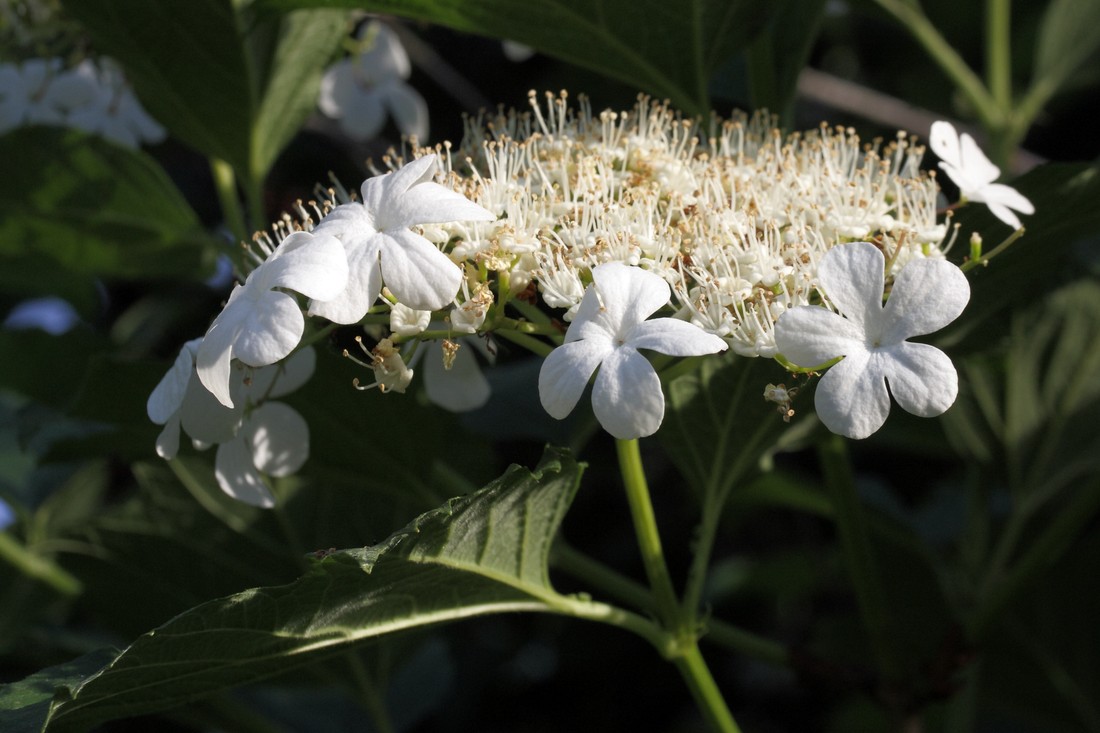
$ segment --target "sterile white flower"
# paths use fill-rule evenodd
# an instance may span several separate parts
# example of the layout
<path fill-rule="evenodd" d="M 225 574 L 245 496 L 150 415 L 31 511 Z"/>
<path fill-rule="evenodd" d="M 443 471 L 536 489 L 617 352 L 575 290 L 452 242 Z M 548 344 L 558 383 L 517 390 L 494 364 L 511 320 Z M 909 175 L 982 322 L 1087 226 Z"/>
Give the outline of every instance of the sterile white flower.
<path fill-rule="evenodd" d="M 959 268 L 943 259 L 914 259 L 897 275 L 887 303 L 882 305 L 885 259 L 879 248 L 863 241 L 833 246 L 818 267 L 819 287 L 841 315 L 819 306 L 798 306 L 781 315 L 775 327 L 775 341 L 785 359 L 804 368 L 823 364 L 839 356 L 845 357 L 822 376 L 815 395 L 816 413 L 830 431 L 860 440 L 880 429 L 890 410 L 890 394 L 905 411 L 926 418 L 944 413 L 953 403 L 958 393 L 957 373 L 948 356 L 932 345 L 906 342 L 908 338 L 935 332 L 959 317 L 970 298 L 969 282 Z"/>
<path fill-rule="evenodd" d="M 236 358 L 247 365 L 257 367 L 275 363 L 289 354 L 299 344 L 304 328 L 304 317 L 295 298 L 282 289 L 292 290 L 319 301 L 335 297 L 343 291 L 348 280 L 348 265 L 343 246 L 332 236 L 301 231 L 289 235 L 259 267 L 249 274 L 244 284 L 235 286 L 224 309 L 210 326 L 196 354 L 197 371 L 202 384 L 223 404 L 231 408 L 234 404 L 230 391 L 231 359 Z"/>
<path fill-rule="evenodd" d="M 592 268 L 593 283 L 586 292 L 561 346 L 551 352 L 542 365 L 539 377 L 539 391 L 542 404 L 551 416 L 561 420 L 573 410 L 593 372 L 599 368 L 592 392 L 593 409 L 600 424 L 616 438 L 627 439 L 647 436 L 655 432 L 663 421 L 664 399 L 658 375 L 647 359 L 637 351 L 643 348 L 674 356 L 690 356 L 714 353 L 727 349 L 725 341 L 687 322 L 671 318 L 644 320 L 670 301 L 671 289 L 662 278 L 650 272 L 618 262 L 611 262 Z"/>
<path fill-rule="evenodd" d="M 369 44 L 366 51 L 339 61 L 327 70 L 322 79 L 318 106 L 326 116 L 337 119 L 342 130 L 355 141 L 372 138 L 382 129 L 388 114 L 392 115 L 398 128 L 404 135 L 415 136 L 423 143 L 427 139 L 429 118 L 427 104 L 421 95 L 405 81 L 410 75 L 411 65 L 408 55 L 394 32 L 382 23 L 372 22 L 363 26 L 358 37 L 360 42 Z"/>
<path fill-rule="evenodd" d="M 437 310 L 449 304 L 458 292 L 463 276 L 462 270 L 433 244 L 409 228 L 421 224 L 461 221 L 489 221 L 496 218 L 491 212 L 431 180 L 435 171 L 436 155 L 428 155 L 408 163 L 398 170 L 367 179 L 361 186 L 362 201 L 338 205 L 315 227 L 314 234 L 336 236 L 346 248 L 349 268 L 348 286 L 339 296 L 331 299 L 319 298 L 310 304 L 309 314 L 319 315 L 337 323 L 350 324 L 360 321 L 379 296 L 383 281 L 400 303 L 415 310 Z"/>
<path fill-rule="evenodd" d="M 91 80 L 97 88 L 96 96 L 85 105 L 72 111 L 66 120 L 68 125 L 103 137 L 125 147 L 134 148 L 145 142 L 155 143 L 164 139 L 166 132 L 144 109 L 130 88 L 119 67 L 107 59 L 100 59 L 98 68 L 92 60 L 86 60 L 67 73 Z"/>
<path fill-rule="evenodd" d="M 63 125 L 71 110 L 90 102 L 97 92 L 94 83 L 79 76 L 63 72 L 60 58 L 30 59 L 20 64 L 0 64 L 0 133 L 28 124 Z"/>
<path fill-rule="evenodd" d="M 274 498 L 263 479 L 263 474 L 278 477 L 285 477 L 298 471 L 309 457 L 309 426 L 296 410 L 281 402 L 266 402 L 248 414 L 235 438 L 219 445 L 215 459 L 215 477 L 222 490 L 235 499 L 251 505 L 266 508 L 274 507 Z"/>
<path fill-rule="evenodd" d="M 1000 175 L 1000 169 L 989 160 L 971 136 L 965 132 L 960 135 L 951 123 L 937 120 L 931 127 L 929 142 L 931 149 L 941 160 L 939 165 L 959 188 L 961 197 L 970 201 L 985 203 L 993 215 L 1016 230 L 1022 226 L 1012 209 L 1025 214 L 1034 214 L 1034 207 L 1029 200 L 1010 186 L 994 183 Z"/>

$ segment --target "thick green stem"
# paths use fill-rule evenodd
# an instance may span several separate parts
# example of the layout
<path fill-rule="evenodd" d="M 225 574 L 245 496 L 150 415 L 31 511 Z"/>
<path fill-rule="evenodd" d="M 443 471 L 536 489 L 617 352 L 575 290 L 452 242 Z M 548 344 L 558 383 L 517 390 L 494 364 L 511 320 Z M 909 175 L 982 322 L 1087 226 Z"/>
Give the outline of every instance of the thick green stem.
<path fill-rule="evenodd" d="M 994 162 L 1003 168 L 1008 166 L 1016 141 L 1011 139 L 1011 121 L 1013 106 L 1013 96 L 1011 78 L 1010 0 L 986 0 L 986 77 L 989 90 L 995 103 L 1001 111 L 1004 122 L 1001 126 L 989 130 L 992 136 L 991 147 Z"/>
<path fill-rule="evenodd" d="M 660 619 L 673 642 L 665 653 L 676 665 L 696 701 L 700 711 L 716 731 L 723 733 L 741 733 L 733 718 L 699 650 L 697 620 L 693 612 L 681 610 L 664 557 L 637 440 L 617 439 L 616 444 L 621 471 L 637 539 Z"/>
<path fill-rule="evenodd" d="M 889 611 L 870 538 L 870 528 L 857 492 L 844 440 L 841 436 L 831 435 L 820 445 L 819 452 L 825 480 L 833 496 L 836 522 L 843 554 L 861 616 L 864 621 L 878 669 L 884 682 L 889 685 L 900 683 L 904 677 L 904 670 L 895 652 L 892 640 Z"/>

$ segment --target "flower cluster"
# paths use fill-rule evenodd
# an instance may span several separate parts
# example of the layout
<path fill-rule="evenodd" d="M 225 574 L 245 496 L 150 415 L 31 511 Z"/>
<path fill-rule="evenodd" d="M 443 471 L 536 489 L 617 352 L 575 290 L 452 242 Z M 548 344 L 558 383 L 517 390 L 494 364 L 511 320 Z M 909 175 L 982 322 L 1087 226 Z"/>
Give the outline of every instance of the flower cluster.
<path fill-rule="evenodd" d="M 255 375 L 299 352 L 308 316 L 363 330 L 360 339 L 373 380 L 367 387 L 400 394 L 412 383 L 414 363 L 427 358 L 425 387 L 432 400 L 452 410 L 472 409 L 488 399 L 489 389 L 473 355 L 497 337 L 547 355 L 538 380 L 542 405 L 555 418 L 573 411 L 594 373 L 593 410 L 603 428 L 624 440 L 654 433 L 663 419 L 664 401 L 658 374 L 639 349 L 690 357 L 729 349 L 740 355 L 773 357 L 807 371 L 840 361 L 823 377 L 815 398 L 821 420 L 836 433 L 865 438 L 885 421 L 891 391 L 902 407 L 918 415 L 939 415 L 954 401 L 958 377 L 942 351 L 906 340 L 939 329 L 958 316 L 970 297 L 966 277 L 943 256 L 958 232 L 938 210 L 936 176 L 919 168 L 924 149 L 901 133 L 893 141 L 864 143 L 851 129 L 827 127 L 783 137 L 766 115 L 693 121 L 643 97 L 631 112 L 594 114 L 584 101 L 571 108 L 564 93 L 542 106 L 532 93 L 531 111 L 472 120 L 458 156 L 449 145 L 413 148 L 407 160 L 395 153 L 383 160 L 389 170 L 364 181 L 357 197 L 338 186 L 258 238 L 250 253 L 256 267 L 235 290 L 201 342 L 189 346 L 172 394 L 202 390 L 205 402 L 233 412 L 236 465 L 259 444 L 246 419 L 266 409 L 268 396 L 238 396 L 238 370 Z M 187 417 L 186 394 L 149 413 L 170 435 L 177 407 L 185 430 L 201 443 L 222 442 Z M 770 384 L 765 394 L 789 420 L 794 390 Z M 248 481 L 226 481 L 238 495 L 267 498 Z M 963 139 L 966 161 L 976 159 Z"/>
<path fill-rule="evenodd" d="M 86 59 L 74 67 L 64 68 L 60 58 L 26 60 L 20 64 L 0 64 L 0 134 L 24 125 L 44 125 L 76 128 L 104 137 L 122 146 L 136 148 L 142 144 L 160 142 L 165 136 L 165 130 L 146 113 L 130 89 L 117 65 L 108 59 L 93 60 Z"/>

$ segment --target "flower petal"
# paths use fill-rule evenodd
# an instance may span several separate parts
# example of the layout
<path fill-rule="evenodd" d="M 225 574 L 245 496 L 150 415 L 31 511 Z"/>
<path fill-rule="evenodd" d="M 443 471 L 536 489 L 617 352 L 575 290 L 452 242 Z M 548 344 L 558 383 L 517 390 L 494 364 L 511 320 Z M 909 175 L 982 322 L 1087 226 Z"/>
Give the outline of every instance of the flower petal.
<path fill-rule="evenodd" d="M 226 306 L 213 322 L 204 337 L 196 353 L 196 371 L 201 382 L 224 406 L 233 407 L 229 386 L 230 376 L 230 365 L 233 355 L 233 347 L 248 315 L 246 311 L 233 306 L 243 291 L 243 286 L 236 285 L 230 296 Z"/>
<path fill-rule="evenodd" d="M 256 367 L 271 365 L 287 356 L 300 343 L 304 328 L 304 317 L 295 299 L 286 293 L 277 291 L 267 291 L 255 300 L 247 312 L 242 327 L 233 347 L 233 355 L 245 364 Z"/>
<path fill-rule="evenodd" d="M 863 439 L 875 432 L 883 425 L 890 411 L 890 398 L 880 365 L 868 351 L 848 356 L 827 371 L 818 384 L 815 395 L 815 407 L 818 417 L 830 431 L 854 439 Z"/>
<path fill-rule="evenodd" d="M 882 345 L 898 343 L 910 337 L 932 333 L 941 329 L 956 319 L 963 311 L 970 299 L 970 288 L 968 279 L 957 266 L 945 260 L 924 259 L 911 261 L 905 266 L 897 277 L 884 310 L 883 319 L 886 327 L 880 336 Z"/>
<path fill-rule="evenodd" d="M 334 236 L 299 231 L 289 235 L 272 254 L 253 274 L 261 279 L 257 285 L 267 289 L 281 287 L 296 291 L 312 299 L 323 301 L 335 298 L 346 288 L 348 274 L 348 259 L 343 244 Z"/>
<path fill-rule="evenodd" d="M 163 423 L 164 427 L 158 436 L 155 445 L 156 453 L 162 458 L 166 460 L 171 460 L 177 455 L 179 447 L 180 433 L 180 428 L 181 422 L 179 416 L 173 415 Z"/>
<path fill-rule="evenodd" d="M 452 302 L 460 287 L 463 275 L 461 269 L 427 239 L 408 230 L 401 230 L 382 235 L 381 264 L 383 281 L 400 303 L 416 310 L 438 310 Z"/>
<path fill-rule="evenodd" d="M 238 362 L 232 370 L 230 380 L 230 391 L 236 406 L 230 407 L 224 405 L 196 379 L 190 380 L 179 415 L 183 429 L 193 439 L 208 445 L 225 442 L 235 437 L 244 413 L 244 401 L 241 388 L 245 368 Z"/>
<path fill-rule="evenodd" d="M 321 316 L 335 323 L 344 324 L 351 324 L 359 322 L 378 298 L 382 287 L 382 278 L 379 260 L 379 245 L 382 241 L 381 235 L 376 234 L 367 240 L 367 244 L 351 248 L 347 252 L 348 270 L 348 280 L 345 289 L 335 298 L 325 301 L 311 301 L 308 310 L 309 315 Z"/>
<path fill-rule="evenodd" d="M 629 333 L 625 343 L 636 349 L 647 348 L 670 356 L 692 356 L 716 353 L 725 350 L 727 346 L 726 342 L 718 336 L 706 332 L 694 324 L 673 318 L 657 318 L 637 324 Z"/>
<path fill-rule="evenodd" d="M 934 153 L 945 163 L 956 168 L 962 166 L 962 156 L 958 132 L 950 122 L 944 121 L 936 121 L 931 126 L 929 137 L 929 145 Z"/>
<path fill-rule="evenodd" d="M 927 344 L 905 342 L 885 349 L 882 355 L 890 357 L 884 360 L 884 372 L 891 392 L 900 406 L 910 413 L 923 417 L 933 417 L 944 413 L 956 400 L 958 389 L 957 372 L 949 357 L 940 350 Z"/>
<path fill-rule="evenodd" d="M 152 422 L 163 425 L 178 411 L 183 403 L 188 385 L 193 376 L 194 354 L 202 339 L 194 339 L 185 343 L 181 349 L 173 365 L 153 390 L 147 401 L 147 414 Z"/>
<path fill-rule="evenodd" d="M 246 386 L 249 394 L 274 398 L 292 393 L 309 381 L 315 371 L 316 361 L 316 350 L 311 347 L 306 347 L 294 353 L 285 361 L 260 368 L 255 370 L 250 381 Z"/>
<path fill-rule="evenodd" d="M 231 497 L 247 504 L 263 508 L 270 508 L 274 506 L 274 498 L 253 462 L 251 448 L 244 438 L 240 437 L 219 445 L 215 459 L 215 477 L 222 490 Z"/>
<path fill-rule="evenodd" d="M 463 412 L 473 410 L 483 406 L 489 399 L 491 392 L 490 386 L 477 361 L 470 340 L 464 339 L 460 348 L 455 356 L 450 369 L 444 368 L 442 349 L 438 342 L 432 342 L 424 364 L 424 384 L 429 401 L 451 412 Z"/>
<path fill-rule="evenodd" d="M 967 179 L 978 189 L 984 188 L 1000 177 L 1000 169 L 990 161 L 972 137 L 966 133 L 962 133 L 960 137 L 961 151 L 961 167 Z"/>
<path fill-rule="evenodd" d="M 586 292 L 567 334 L 566 341 L 597 337 L 608 338 L 621 342 L 625 340 L 632 329 L 662 307 L 667 304 L 671 296 L 671 288 L 661 277 L 651 272 L 619 262 L 608 262 L 592 269 L 593 283 Z"/>
<path fill-rule="evenodd" d="M 878 248 L 868 242 L 852 242 L 831 247 L 819 265 L 818 280 L 826 295 L 839 312 L 859 327 L 865 333 L 877 333 L 882 317 L 882 298 L 884 290 L 884 278 L 885 258 Z"/>
<path fill-rule="evenodd" d="M 296 410 L 281 402 L 267 402 L 252 412 L 242 432 L 251 449 L 253 464 L 262 472 L 272 476 L 283 477 L 297 472 L 309 457 L 309 433 L 308 424 Z"/>
<path fill-rule="evenodd" d="M 647 359 L 631 347 L 617 348 L 603 360 L 593 388 L 592 399 L 594 412 L 602 427 L 613 436 L 620 439 L 630 439 L 648 436 L 656 432 L 663 420 L 664 400 L 659 378 Z"/>
<path fill-rule="evenodd" d="M 417 138 L 421 144 L 427 141 L 429 130 L 429 113 L 426 101 L 413 87 L 397 78 L 386 83 L 379 88 L 384 103 L 392 115 L 398 128 L 403 135 Z M 456 221 L 465 217 L 456 217 Z"/>
<path fill-rule="evenodd" d="M 793 364 L 804 367 L 818 366 L 837 357 L 866 351 L 866 339 L 861 329 L 855 323 L 819 306 L 798 306 L 782 314 L 776 324 L 774 334 L 776 345 L 780 353 Z"/>
<path fill-rule="evenodd" d="M 603 359 L 614 350 L 609 341 L 586 340 L 565 344 L 553 350 L 546 358 L 540 370 L 539 379 L 539 390 L 540 400 L 545 410 L 555 419 L 563 419 L 574 409 L 592 375 Z"/>

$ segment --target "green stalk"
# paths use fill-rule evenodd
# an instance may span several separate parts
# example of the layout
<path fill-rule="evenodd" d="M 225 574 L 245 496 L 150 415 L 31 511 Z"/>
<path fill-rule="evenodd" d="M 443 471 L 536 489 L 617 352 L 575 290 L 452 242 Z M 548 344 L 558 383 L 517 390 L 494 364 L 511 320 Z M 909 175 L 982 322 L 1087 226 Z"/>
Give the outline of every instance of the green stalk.
<path fill-rule="evenodd" d="M 913 36 L 945 74 L 950 78 L 971 104 L 985 128 L 992 131 L 1004 128 L 1006 123 L 1004 111 L 986 88 L 981 80 L 936 28 L 916 3 L 909 0 L 876 0 L 877 4 L 896 18 Z"/>
<path fill-rule="evenodd" d="M 675 629 L 680 624 L 680 612 L 677 598 L 665 560 L 642 462 L 637 439 L 616 439 L 618 458 L 638 544 L 647 576 L 655 596 L 659 615 L 666 628 Z"/>
<path fill-rule="evenodd" d="M 230 230 L 234 238 L 240 242 L 249 242 L 249 233 L 245 222 L 244 213 L 239 199 L 234 170 L 228 162 L 212 158 L 210 162 L 213 179 L 216 191 L 226 225 Z"/>
<path fill-rule="evenodd" d="M 877 667 L 885 683 L 891 686 L 904 680 L 904 670 L 891 641 L 890 615 L 870 538 L 870 528 L 857 493 L 844 439 L 840 436 L 831 434 L 820 446 L 819 450 L 825 481 L 833 496 L 838 533 L 845 562 L 855 592 L 857 604 L 867 630 Z"/>
<path fill-rule="evenodd" d="M 991 147 L 994 162 L 1003 168 L 1008 166 L 1016 142 L 1011 139 L 1011 121 L 1013 106 L 1011 75 L 1010 0 L 986 0 L 986 44 L 987 64 L 986 75 L 988 86 L 994 101 L 1001 111 L 1004 122 L 1002 126 L 988 130 L 992 133 Z"/>
<path fill-rule="evenodd" d="M 0 530 L 0 561 L 5 561 L 28 578 L 38 581 L 52 588 L 61 595 L 72 597 L 79 595 L 82 589 L 81 582 L 49 559 L 37 554 L 17 541 L 10 532 Z"/>
<path fill-rule="evenodd" d="M 697 620 L 694 613 L 681 611 L 664 557 L 637 439 L 617 439 L 616 444 L 620 467 L 640 551 L 662 624 L 669 632 L 672 644 L 665 654 L 673 661 L 693 696 L 700 711 L 715 730 L 721 733 L 740 733 L 740 729 L 731 714 L 698 647 Z"/>

